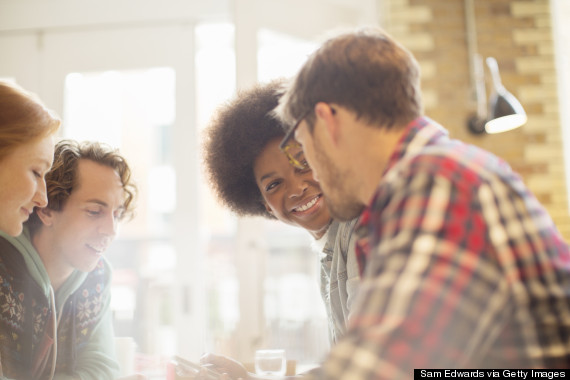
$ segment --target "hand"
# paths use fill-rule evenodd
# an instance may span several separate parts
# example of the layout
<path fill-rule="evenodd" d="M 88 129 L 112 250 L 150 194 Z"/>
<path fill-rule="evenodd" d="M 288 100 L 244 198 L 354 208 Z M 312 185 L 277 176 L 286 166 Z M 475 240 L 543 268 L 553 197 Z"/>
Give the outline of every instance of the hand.
<path fill-rule="evenodd" d="M 223 374 L 227 374 L 231 379 L 249 379 L 248 373 L 245 367 L 239 362 L 226 356 L 208 353 L 203 355 L 200 359 L 200 364 L 204 365 L 209 364 L 213 365 L 215 370 L 216 371 Z"/>

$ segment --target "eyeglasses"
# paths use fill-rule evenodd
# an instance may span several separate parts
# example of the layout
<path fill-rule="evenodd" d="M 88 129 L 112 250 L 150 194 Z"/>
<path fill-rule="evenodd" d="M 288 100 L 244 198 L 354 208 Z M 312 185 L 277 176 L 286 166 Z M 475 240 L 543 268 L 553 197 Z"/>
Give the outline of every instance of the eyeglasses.
<path fill-rule="evenodd" d="M 298 169 L 303 170 L 307 169 L 309 166 L 307 162 L 304 158 L 302 147 L 295 139 L 295 132 L 298 127 L 303 120 L 308 116 L 312 109 L 310 109 L 305 112 L 302 115 L 297 121 L 293 127 L 289 130 L 281 142 L 279 147 L 282 152 L 286 155 L 289 161 L 294 167 Z"/>

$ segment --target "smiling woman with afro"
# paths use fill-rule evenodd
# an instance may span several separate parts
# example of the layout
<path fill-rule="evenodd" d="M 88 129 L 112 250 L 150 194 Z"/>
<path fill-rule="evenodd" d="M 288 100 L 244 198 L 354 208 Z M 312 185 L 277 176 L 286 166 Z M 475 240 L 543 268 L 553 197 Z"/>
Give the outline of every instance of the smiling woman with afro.
<path fill-rule="evenodd" d="M 235 97 L 220 106 L 203 134 L 204 167 L 211 186 L 219 200 L 237 216 L 261 216 L 277 219 L 285 223 L 306 229 L 315 239 L 321 255 L 321 292 L 329 318 L 330 336 L 332 342 L 336 342 L 346 331 L 351 305 L 356 293 L 359 280 L 359 272 L 354 250 L 355 243 L 352 232 L 356 221 L 344 222 L 333 221 L 318 183 L 313 177 L 310 167 L 300 170 L 291 165 L 279 148 L 279 144 L 285 135 L 284 129 L 278 120 L 271 116 L 271 112 L 277 105 L 286 83 L 282 79 L 263 84 L 259 84 L 237 93 Z M 231 359 L 211 354 L 205 360 L 215 364 Z"/>

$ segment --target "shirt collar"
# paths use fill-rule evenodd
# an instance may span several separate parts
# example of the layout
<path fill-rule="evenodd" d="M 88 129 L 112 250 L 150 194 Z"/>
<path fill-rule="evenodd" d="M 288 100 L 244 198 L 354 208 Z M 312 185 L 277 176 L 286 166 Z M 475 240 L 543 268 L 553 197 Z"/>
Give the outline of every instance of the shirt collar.
<path fill-rule="evenodd" d="M 399 162 L 420 152 L 425 146 L 442 137 L 448 137 L 448 131 L 443 127 L 429 118 L 424 116 L 415 119 L 406 126 L 402 135 L 387 164 L 382 177 L 381 182 L 385 180 L 391 169 Z M 365 237 L 368 233 L 371 221 L 371 207 L 374 203 L 379 193 L 375 192 L 369 203 L 360 215 L 359 221 L 355 230 L 358 237 Z M 364 242 L 365 246 L 368 243 Z"/>
<path fill-rule="evenodd" d="M 389 160 L 382 177 L 383 179 L 386 173 L 405 157 L 417 154 L 424 146 L 437 139 L 448 135 L 448 131 L 436 122 L 427 117 L 419 117 L 411 122 L 405 127 L 404 132 Z"/>

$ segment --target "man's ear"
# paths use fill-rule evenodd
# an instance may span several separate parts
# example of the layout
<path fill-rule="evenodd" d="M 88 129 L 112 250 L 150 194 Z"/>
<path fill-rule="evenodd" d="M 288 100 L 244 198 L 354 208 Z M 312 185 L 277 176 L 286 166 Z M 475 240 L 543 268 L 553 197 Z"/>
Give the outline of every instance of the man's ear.
<path fill-rule="evenodd" d="M 315 105 L 315 112 L 318 122 L 319 120 L 324 124 L 326 131 L 332 142 L 336 145 L 338 141 L 340 132 L 338 120 L 335 116 L 335 113 L 332 107 L 328 103 L 320 102 Z"/>
<path fill-rule="evenodd" d="M 45 226 L 50 226 L 53 224 L 53 220 L 55 211 L 47 207 L 42 207 L 44 208 L 40 208 L 36 209 L 36 212 L 39 218 Z"/>

